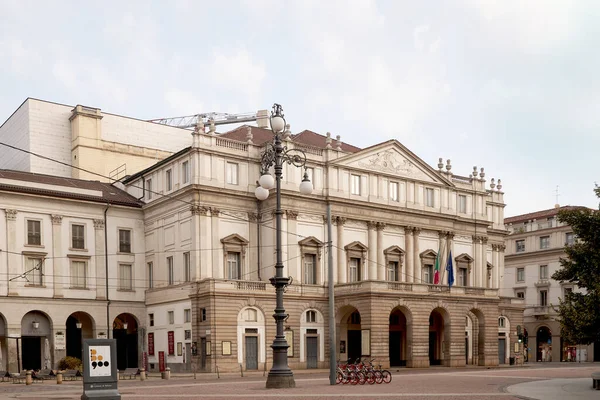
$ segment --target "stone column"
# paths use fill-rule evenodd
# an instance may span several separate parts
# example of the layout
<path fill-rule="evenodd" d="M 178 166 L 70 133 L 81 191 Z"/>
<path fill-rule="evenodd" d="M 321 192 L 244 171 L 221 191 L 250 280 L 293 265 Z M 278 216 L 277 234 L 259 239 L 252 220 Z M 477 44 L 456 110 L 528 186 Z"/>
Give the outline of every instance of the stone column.
<path fill-rule="evenodd" d="M 504 252 L 506 248 L 506 247 L 503 243 L 502 245 L 498 245 L 498 276 L 498 288 L 500 288 L 503 281 L 504 271 L 504 263 L 505 261 L 504 256 Z"/>
<path fill-rule="evenodd" d="M 258 238 L 258 231 L 257 227 L 259 223 L 260 214 L 250 212 L 248 213 L 249 229 L 249 236 L 248 261 L 249 268 L 248 279 L 251 280 L 258 280 L 258 277 L 261 276 L 259 270 L 260 266 L 258 263 L 258 254 L 260 250 L 258 246 L 259 241 Z"/>
<path fill-rule="evenodd" d="M 376 238 L 376 232 L 375 230 L 377 223 L 372 221 L 367 221 L 368 235 L 368 271 L 367 280 L 375 280 L 377 273 L 377 257 L 376 253 L 377 249 Z"/>
<path fill-rule="evenodd" d="M 285 214 L 287 218 L 287 235 L 281 235 L 287 238 L 283 243 L 287 244 L 283 248 L 288 255 L 283 259 L 288 261 L 283 263 L 287 266 L 288 275 L 292 276 L 296 283 L 301 283 L 303 278 L 301 274 L 301 263 L 302 259 L 299 255 L 299 247 L 297 244 L 298 240 L 297 229 L 297 221 L 298 211 L 286 210 Z"/>
<path fill-rule="evenodd" d="M 480 253 L 481 257 L 482 273 L 481 277 L 482 277 L 481 285 L 479 286 L 488 288 L 488 282 L 487 259 L 487 247 L 488 237 L 484 236 L 481 238 Z"/>
<path fill-rule="evenodd" d="M 404 281 L 410 283 L 415 282 L 414 277 L 413 249 L 413 228 L 409 226 L 404 228 L 405 234 L 405 260 L 404 277 Z"/>
<path fill-rule="evenodd" d="M 496 244 L 492 244 L 492 262 L 493 266 L 492 275 L 492 283 L 491 287 L 494 289 L 498 289 L 498 278 L 499 264 L 498 266 L 499 252 L 498 245 Z"/>
<path fill-rule="evenodd" d="M 64 297 L 63 293 L 64 287 L 68 287 L 70 274 L 68 268 L 65 268 L 65 264 L 69 263 L 68 259 L 63 258 L 62 249 L 62 236 L 61 232 L 62 226 L 62 215 L 51 215 L 52 227 L 52 249 L 53 253 L 52 264 L 53 267 L 52 272 L 48 271 L 44 271 L 44 274 L 52 276 L 54 293 L 53 294 L 54 298 L 60 298 Z M 48 285 L 50 282 L 46 282 Z"/>
<path fill-rule="evenodd" d="M 210 210 L 211 214 L 211 239 L 207 246 L 209 249 L 213 249 L 212 252 L 212 277 L 218 279 L 224 278 L 224 260 L 223 251 L 220 240 L 219 233 L 219 218 L 220 210 L 211 206 Z"/>
<path fill-rule="evenodd" d="M 6 226 L 6 243 L 8 251 L 16 253 L 16 228 L 17 210 L 7 209 L 5 210 Z M 8 295 L 12 294 L 10 288 L 11 283 L 9 279 L 15 276 L 21 272 L 20 266 L 22 265 L 21 257 L 17 254 L 11 253 L 6 254 L 7 260 L 8 279 L 6 281 L 6 287 L 2 287 L 2 295 Z"/>
<path fill-rule="evenodd" d="M 386 269 L 385 260 L 383 252 L 383 231 L 385 228 L 386 224 L 382 222 L 378 222 L 376 227 L 377 231 L 377 281 L 384 281 L 386 278 Z M 399 262 L 399 267 L 401 264 Z"/>
<path fill-rule="evenodd" d="M 346 220 L 345 218 L 341 217 L 335 217 L 335 221 L 337 228 L 337 244 L 338 252 L 337 267 L 338 274 L 337 279 L 337 283 L 347 283 L 347 277 L 346 270 L 347 270 L 345 253 L 344 248 L 344 230 L 343 226 Z"/>
<path fill-rule="evenodd" d="M 106 290 L 106 278 L 105 237 L 104 233 L 105 225 L 104 219 L 93 219 L 94 231 L 95 260 L 96 276 L 96 300 L 106 300 L 107 295 Z"/>
<path fill-rule="evenodd" d="M 479 245 L 480 237 L 476 235 L 472 235 L 473 243 L 473 259 L 472 278 L 472 282 L 471 286 L 478 287 L 480 286 L 479 282 L 481 273 L 481 258 L 479 254 Z"/>
<path fill-rule="evenodd" d="M 421 278 L 420 251 L 419 240 L 419 236 L 421 229 L 416 226 L 413 231 L 413 276 L 414 282 L 418 283 L 422 283 Z"/>
<path fill-rule="evenodd" d="M 210 278 L 214 277 L 213 272 L 213 249 L 213 244 L 211 240 L 212 236 L 212 217 L 208 215 L 210 208 L 201 205 L 198 210 L 199 238 L 200 244 L 198 248 L 199 250 L 199 256 L 200 262 L 196 264 L 197 278 L 202 279 Z"/>
<path fill-rule="evenodd" d="M 412 329 L 412 340 L 410 343 L 407 338 L 407 352 L 408 358 L 407 363 L 407 367 L 412 368 L 425 368 L 429 367 L 429 314 L 422 312 L 413 316 L 412 327 L 407 327 L 407 329 Z"/>
<path fill-rule="evenodd" d="M 16 324 L 7 328 L 8 337 L 2 339 L 7 343 L 7 358 L 6 363 L 7 367 L 7 371 L 16 373 L 19 369 L 22 364 L 22 360 L 21 335 L 21 329 L 20 325 L 21 321 L 19 319 Z M 17 350 L 20 355 L 18 363 L 17 359 Z M 18 340 L 13 337 L 19 337 Z"/>
<path fill-rule="evenodd" d="M 198 280 L 200 276 L 200 255 L 201 253 L 200 248 L 201 244 L 200 223 L 200 213 L 202 208 L 199 204 L 195 203 L 190 206 L 191 216 L 191 232 L 190 267 L 191 280 Z"/>

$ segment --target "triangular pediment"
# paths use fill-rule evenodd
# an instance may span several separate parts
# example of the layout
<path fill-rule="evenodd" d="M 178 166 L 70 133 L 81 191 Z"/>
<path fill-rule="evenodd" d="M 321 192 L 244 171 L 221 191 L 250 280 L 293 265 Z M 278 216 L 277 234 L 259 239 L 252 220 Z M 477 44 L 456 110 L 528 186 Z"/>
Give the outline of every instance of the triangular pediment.
<path fill-rule="evenodd" d="M 230 244 L 245 245 L 249 243 L 249 241 L 237 234 L 231 234 L 226 237 L 221 239 L 222 244 L 223 243 Z"/>
<path fill-rule="evenodd" d="M 457 262 L 470 263 L 474 261 L 474 260 L 471 256 L 466 253 L 463 253 L 456 257 L 455 260 Z"/>
<path fill-rule="evenodd" d="M 324 243 L 315 237 L 314 236 L 310 236 L 303 239 L 298 242 L 299 246 L 303 246 L 322 247 Z"/>
<path fill-rule="evenodd" d="M 399 246 L 395 245 L 392 246 L 384 250 L 384 254 L 391 255 L 395 255 L 400 256 L 404 255 L 405 252 Z"/>
<path fill-rule="evenodd" d="M 368 250 L 368 247 L 358 241 L 355 241 L 345 246 L 344 249 L 347 251 L 351 250 L 356 251 L 364 252 Z"/>
<path fill-rule="evenodd" d="M 437 253 L 433 250 L 432 249 L 428 249 L 420 253 L 420 258 L 435 258 L 437 257 Z"/>
<path fill-rule="evenodd" d="M 445 176 L 434 169 L 418 157 L 399 142 L 394 139 L 362 150 L 333 161 L 332 164 L 345 167 L 399 177 L 420 181 L 454 186 Z"/>

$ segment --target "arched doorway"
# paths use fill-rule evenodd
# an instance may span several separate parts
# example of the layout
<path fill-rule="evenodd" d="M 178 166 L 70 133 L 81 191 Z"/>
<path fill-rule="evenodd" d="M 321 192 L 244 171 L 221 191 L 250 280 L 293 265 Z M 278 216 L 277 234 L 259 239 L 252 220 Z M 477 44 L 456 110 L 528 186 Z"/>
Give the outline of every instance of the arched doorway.
<path fill-rule="evenodd" d="M 66 355 L 82 360 L 82 347 L 83 339 L 88 338 L 93 338 L 93 322 L 89 314 L 82 312 L 75 312 L 69 316 L 66 322 Z"/>
<path fill-rule="evenodd" d="M 123 370 L 127 368 L 134 368 L 138 367 L 138 326 L 137 321 L 134 316 L 128 313 L 124 313 L 117 316 L 113 322 L 113 337 L 117 342 L 117 367 L 119 370 Z"/>
<path fill-rule="evenodd" d="M 390 366 L 406 366 L 407 360 L 412 357 L 408 352 L 408 343 L 412 342 L 412 327 L 410 323 L 410 311 L 404 307 L 398 307 L 393 309 L 389 317 L 389 352 Z"/>
<path fill-rule="evenodd" d="M 445 363 L 449 363 L 449 348 L 450 338 L 449 315 L 445 309 L 438 307 L 431 312 L 429 319 L 429 359 L 430 365 L 441 365 Z"/>
<path fill-rule="evenodd" d="M 547 326 L 543 326 L 538 328 L 536 335 L 537 348 L 536 351 L 536 360 L 541 362 L 552 361 L 552 336 L 551 331 Z"/>
<path fill-rule="evenodd" d="M 52 363 L 50 348 L 51 331 L 52 331 L 51 321 L 46 314 L 39 311 L 31 311 L 24 315 L 21 322 L 21 336 L 22 370 L 37 370 L 51 367 Z"/>
<path fill-rule="evenodd" d="M 485 365 L 485 321 L 483 313 L 478 309 L 470 309 L 467 316 L 472 324 L 471 331 L 472 333 L 470 338 L 471 364 L 476 365 Z"/>
<path fill-rule="evenodd" d="M 343 360 L 346 358 L 349 360 L 354 361 L 362 356 L 362 343 L 361 320 L 361 316 L 357 309 L 351 306 L 347 306 L 342 308 L 339 312 L 341 316 L 339 326 L 339 341 L 340 359 Z"/>
<path fill-rule="evenodd" d="M 476 330 L 474 332 L 474 327 L 473 318 L 475 318 L 473 314 L 469 312 L 465 319 L 465 360 L 467 365 L 474 364 L 473 349 L 473 343 L 476 342 L 473 338 L 475 333 L 477 333 Z"/>

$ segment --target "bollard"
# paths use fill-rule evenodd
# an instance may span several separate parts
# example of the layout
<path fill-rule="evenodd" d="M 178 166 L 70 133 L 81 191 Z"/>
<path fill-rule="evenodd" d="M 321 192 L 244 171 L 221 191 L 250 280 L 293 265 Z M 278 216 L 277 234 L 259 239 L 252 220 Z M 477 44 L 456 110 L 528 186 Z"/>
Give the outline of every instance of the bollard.
<path fill-rule="evenodd" d="M 57 378 L 57 384 L 62 384 L 63 382 L 63 376 L 62 371 L 58 371 L 56 376 Z"/>
<path fill-rule="evenodd" d="M 170 369 L 168 366 L 161 374 L 161 378 L 167 380 L 171 379 L 170 378 Z"/>
<path fill-rule="evenodd" d="M 218 365 L 216 366 L 217 378 L 220 379 L 220 376 L 219 369 Z"/>
<path fill-rule="evenodd" d="M 242 364 L 239 364 L 240 368 L 241 377 L 245 376 L 243 374 L 243 369 Z"/>
<path fill-rule="evenodd" d="M 146 372 L 144 368 L 141 368 L 140 371 L 140 380 L 142 381 L 146 380 Z"/>
<path fill-rule="evenodd" d="M 25 380 L 26 385 L 31 385 L 33 383 L 32 376 L 32 372 L 31 370 L 27 370 L 26 373 L 26 382 Z"/>

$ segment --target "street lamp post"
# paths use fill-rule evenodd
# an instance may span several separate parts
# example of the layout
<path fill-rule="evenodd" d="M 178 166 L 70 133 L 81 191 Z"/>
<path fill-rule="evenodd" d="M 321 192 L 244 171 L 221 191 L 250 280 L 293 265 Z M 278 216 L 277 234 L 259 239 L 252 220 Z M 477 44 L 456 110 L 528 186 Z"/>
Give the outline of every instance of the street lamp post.
<path fill-rule="evenodd" d="M 261 174 L 255 194 L 259 200 L 265 200 L 269 194 L 269 189 L 275 187 L 276 197 L 276 253 L 275 276 L 269 279 L 271 283 L 276 289 L 276 308 L 273 316 L 276 322 L 276 336 L 271 346 L 273 350 L 273 366 L 269 372 L 266 384 L 266 388 L 291 388 L 295 387 L 294 375 L 288 365 L 288 358 L 287 351 L 289 347 L 284 335 L 284 322 L 287 317 L 283 304 L 283 296 L 286 286 L 290 284 L 290 278 L 283 276 L 283 265 L 281 243 L 281 222 L 283 213 L 281 209 L 281 182 L 283 165 L 287 163 L 305 169 L 304 176 L 299 188 L 301 194 L 311 194 L 313 188 L 306 171 L 306 155 L 302 150 L 288 149 L 282 144 L 281 136 L 286 126 L 282 106 L 274 103 L 270 119 L 271 129 L 274 134 L 273 142 L 268 144 L 261 157 Z M 270 175 L 268 170 L 272 167 L 274 168 L 275 178 Z"/>

